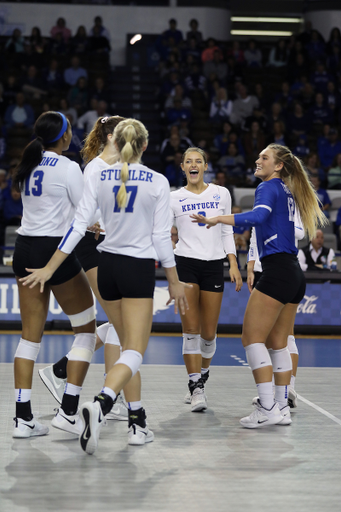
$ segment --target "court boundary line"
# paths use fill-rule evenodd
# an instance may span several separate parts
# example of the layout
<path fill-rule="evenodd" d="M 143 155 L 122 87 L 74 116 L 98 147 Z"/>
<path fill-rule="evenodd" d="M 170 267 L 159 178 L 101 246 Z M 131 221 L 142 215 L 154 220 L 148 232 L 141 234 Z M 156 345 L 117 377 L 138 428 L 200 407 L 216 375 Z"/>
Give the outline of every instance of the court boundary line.
<path fill-rule="evenodd" d="M 341 420 L 319 406 L 310 401 L 302 396 L 298 394 L 297 393 L 297 398 L 303 402 L 316 410 L 330 419 L 341 426 Z"/>

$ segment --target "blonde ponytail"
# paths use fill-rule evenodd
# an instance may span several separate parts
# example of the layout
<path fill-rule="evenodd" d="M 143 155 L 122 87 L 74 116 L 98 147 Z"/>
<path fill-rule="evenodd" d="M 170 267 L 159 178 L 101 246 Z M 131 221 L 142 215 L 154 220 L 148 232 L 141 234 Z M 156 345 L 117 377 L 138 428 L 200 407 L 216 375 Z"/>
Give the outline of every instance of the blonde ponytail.
<path fill-rule="evenodd" d="M 304 168 L 301 161 L 291 152 L 289 148 L 275 144 L 271 144 L 267 147 L 274 151 L 275 164 L 284 163 L 279 175 L 292 192 L 296 205 L 299 210 L 303 225 L 307 234 L 310 239 L 315 237 L 316 231 L 319 227 L 323 227 L 329 222 L 321 209 L 320 202 Z"/>
<path fill-rule="evenodd" d="M 129 171 L 128 164 L 140 160 L 141 155 L 148 140 L 148 133 L 142 122 L 132 119 L 126 119 L 120 123 L 115 129 L 114 134 L 114 138 L 120 152 L 120 159 L 123 164 L 121 170 L 121 175 L 120 175 L 122 183 L 116 197 L 116 200 L 119 208 L 124 208 L 127 201 L 127 193 L 125 184 L 129 178 Z"/>

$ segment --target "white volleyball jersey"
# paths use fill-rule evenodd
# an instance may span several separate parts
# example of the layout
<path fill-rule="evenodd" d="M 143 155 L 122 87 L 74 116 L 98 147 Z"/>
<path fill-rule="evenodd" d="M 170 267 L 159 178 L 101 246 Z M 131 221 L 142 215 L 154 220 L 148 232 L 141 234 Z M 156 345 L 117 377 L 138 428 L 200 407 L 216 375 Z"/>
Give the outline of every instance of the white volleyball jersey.
<path fill-rule="evenodd" d="M 120 175 L 121 162 L 112 166 L 108 166 L 104 169 L 93 170 L 86 179 L 83 196 L 78 206 L 69 230 L 58 247 L 62 252 L 70 253 L 84 234 L 90 220 L 99 206 L 102 217 L 106 234 L 104 241 L 98 246 L 98 250 L 140 258 L 147 258 L 160 260 L 165 268 L 174 267 L 175 263 L 170 234 L 169 220 L 170 200 L 170 193 L 168 180 L 162 175 L 138 163 L 129 164 L 129 178 L 126 183 L 127 201 L 125 208 L 119 208 L 115 199 L 121 185 Z"/>
<path fill-rule="evenodd" d="M 172 223 L 176 225 L 178 229 L 179 240 L 174 251 L 176 255 L 207 261 L 222 259 L 228 254 L 236 254 L 233 232 L 232 226 L 219 224 L 209 229 L 206 228 L 206 225 L 193 223 L 190 214 L 197 213 L 209 217 L 231 213 L 231 197 L 229 192 L 226 188 L 213 184 L 209 184 L 207 188 L 200 194 L 196 194 L 185 189 L 184 187 L 171 193 L 171 217 Z"/>
<path fill-rule="evenodd" d="M 86 182 L 87 180 L 92 173 L 99 169 L 103 170 L 104 169 L 108 168 L 108 164 L 98 156 L 91 161 L 87 164 L 84 170 L 84 178 Z M 104 229 L 104 226 L 102 218 L 101 219 L 99 208 L 98 210 L 95 214 L 95 216 L 92 220 L 90 224 L 91 225 L 95 224 L 97 221 L 100 225 L 101 229 Z M 101 234 L 105 234 L 103 231 Z"/>
<path fill-rule="evenodd" d="M 44 151 L 42 160 L 38 166 L 31 172 L 30 177 L 26 180 L 24 190 L 22 191 L 23 215 L 21 227 L 18 230 L 18 234 L 26 236 L 63 236 L 68 226 L 74 215 L 76 207 L 82 195 L 84 180 L 82 172 L 78 164 L 70 160 L 66 157 L 50 151 Z"/>

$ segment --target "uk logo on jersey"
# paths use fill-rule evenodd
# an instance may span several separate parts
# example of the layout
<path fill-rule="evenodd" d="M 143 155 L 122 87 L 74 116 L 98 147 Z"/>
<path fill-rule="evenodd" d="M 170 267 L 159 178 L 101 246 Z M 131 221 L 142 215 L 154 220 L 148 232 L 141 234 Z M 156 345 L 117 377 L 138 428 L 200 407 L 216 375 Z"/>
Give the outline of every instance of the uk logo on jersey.
<path fill-rule="evenodd" d="M 220 195 L 218 194 L 216 194 L 212 197 L 217 201 L 221 200 L 220 199 Z"/>

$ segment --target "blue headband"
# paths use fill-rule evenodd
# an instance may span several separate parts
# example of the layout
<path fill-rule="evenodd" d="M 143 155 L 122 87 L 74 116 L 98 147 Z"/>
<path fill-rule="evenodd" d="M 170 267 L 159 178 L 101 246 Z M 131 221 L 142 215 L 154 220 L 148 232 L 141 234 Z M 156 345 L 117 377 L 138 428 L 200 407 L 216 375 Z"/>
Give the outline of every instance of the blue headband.
<path fill-rule="evenodd" d="M 68 122 L 67 119 L 63 113 L 57 112 L 62 118 L 63 122 L 62 127 L 60 131 L 56 137 L 48 142 L 48 144 L 51 143 L 55 142 L 62 137 L 62 136 L 66 131 L 68 126 Z"/>

